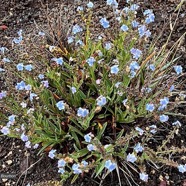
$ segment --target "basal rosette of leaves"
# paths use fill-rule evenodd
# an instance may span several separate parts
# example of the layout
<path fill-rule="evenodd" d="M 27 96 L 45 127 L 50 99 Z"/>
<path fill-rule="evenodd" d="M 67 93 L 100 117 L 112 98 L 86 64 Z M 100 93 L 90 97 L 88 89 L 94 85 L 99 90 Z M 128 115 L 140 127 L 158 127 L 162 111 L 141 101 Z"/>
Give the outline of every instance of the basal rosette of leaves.
<path fill-rule="evenodd" d="M 30 64 L 26 59 L 22 62 L 14 60 L 12 73 L 14 73 L 18 78 L 14 88 L 15 93 L 5 91 L 1 91 L 0 98 L 6 105 L 6 114 L 2 113 L 3 121 L 8 123 L 2 127 L 1 132 L 5 135 L 20 138 L 24 141 L 27 148 L 37 148 L 41 146 L 40 152 L 49 148 L 48 154 L 50 158 L 57 158 L 59 171 L 63 181 L 73 175 L 72 183 L 76 180 L 79 175 L 91 171 L 96 177 L 102 175 L 102 179 L 106 177 L 109 173 L 116 169 L 117 173 L 122 172 L 126 175 L 130 172 L 125 166 L 129 166 L 139 173 L 140 179 L 144 181 L 148 180 L 143 163 L 145 160 L 154 162 L 163 160 L 158 155 L 154 158 L 154 152 L 149 150 L 147 143 L 156 133 L 157 129 L 157 125 L 151 125 L 146 129 L 140 123 L 164 123 L 168 121 L 170 112 L 180 103 L 169 100 L 173 94 L 177 79 L 183 74 L 181 65 L 175 65 L 174 50 L 179 42 L 179 40 L 171 50 L 166 51 L 165 48 L 157 49 L 150 42 L 148 38 L 151 37 L 151 33 L 148 29 L 148 24 L 154 23 L 154 15 L 152 10 L 147 10 L 143 12 L 145 19 L 141 20 L 137 19 L 136 12 L 139 7 L 137 4 L 131 4 L 119 11 L 117 1 L 107 1 L 107 5 L 113 8 L 116 21 L 118 25 L 118 33 L 112 38 L 108 39 L 100 36 L 97 41 L 91 39 L 91 34 L 89 28 L 93 23 L 91 19 L 93 12 L 94 5 L 91 1 L 87 5 L 89 16 L 84 15 L 83 7 L 78 7 L 77 11 L 81 12 L 82 18 L 85 22 L 84 27 L 77 25 L 73 25 L 71 33 L 67 38 L 69 46 L 73 49 L 70 53 L 66 50 L 62 51 L 58 46 L 47 46 L 51 57 L 49 61 L 46 56 L 42 59 L 42 56 L 38 57 L 42 62 L 42 73 L 38 70 L 36 64 Z M 18 45 L 18 50 L 15 46 L 16 53 L 23 52 L 19 47 L 25 42 L 22 31 L 18 31 L 18 37 L 13 40 L 14 45 Z M 99 24 L 103 27 L 103 32 L 108 32 L 112 29 L 110 24 L 106 17 L 102 17 Z M 6 53 L 1 46 L 2 59 L 7 71 L 10 64 L 6 57 Z M 175 164 L 183 173 L 186 168 L 185 165 L 179 165 Z M 38 37 L 45 37 L 45 32 L 39 32 Z M 84 40 L 81 40 L 81 32 L 85 33 Z M 174 125 L 174 131 L 179 127 L 179 123 Z M 129 126 L 128 131 L 124 126 Z M 1 69 L 3 74 L 5 69 Z M 6 118 L 8 112 L 8 122 Z M 135 163 L 139 163 L 139 168 Z"/>

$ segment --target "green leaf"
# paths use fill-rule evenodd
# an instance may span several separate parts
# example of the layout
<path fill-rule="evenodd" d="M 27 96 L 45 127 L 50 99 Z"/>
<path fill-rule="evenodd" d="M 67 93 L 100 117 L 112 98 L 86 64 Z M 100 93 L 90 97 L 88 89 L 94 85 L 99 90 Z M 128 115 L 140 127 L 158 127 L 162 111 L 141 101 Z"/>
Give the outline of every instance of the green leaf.
<path fill-rule="evenodd" d="M 76 176 L 75 174 L 72 180 L 71 183 L 72 184 L 77 180 L 78 176 L 78 174 L 76 174 Z"/>
<path fill-rule="evenodd" d="M 96 170 L 96 176 L 94 177 L 97 177 L 103 170 L 105 166 L 105 160 L 103 160 L 103 161 L 99 163 L 100 164 L 96 167 L 95 172 Z"/>
<path fill-rule="evenodd" d="M 106 121 L 103 125 L 102 129 L 98 131 L 97 138 L 99 141 L 101 139 L 102 135 L 104 132 L 107 126 L 107 122 Z"/>

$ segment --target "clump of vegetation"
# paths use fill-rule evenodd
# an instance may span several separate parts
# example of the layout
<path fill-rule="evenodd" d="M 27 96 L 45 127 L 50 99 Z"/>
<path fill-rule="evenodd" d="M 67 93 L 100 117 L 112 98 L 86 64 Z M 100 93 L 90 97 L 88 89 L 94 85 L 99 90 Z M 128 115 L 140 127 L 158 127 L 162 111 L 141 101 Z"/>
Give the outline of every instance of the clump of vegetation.
<path fill-rule="evenodd" d="M 148 181 L 148 175 L 145 169 L 145 161 L 149 162 L 153 165 L 160 163 L 176 167 L 183 173 L 186 172 L 186 164 L 180 164 L 166 157 L 170 154 L 186 152 L 186 148 L 178 148 L 172 147 L 168 149 L 167 145 L 174 136 L 181 125 L 179 121 L 172 123 L 172 129 L 168 134 L 166 139 L 162 140 L 162 144 L 156 147 L 151 147 L 148 142 L 156 137 L 160 125 L 170 125 L 169 118 L 175 107 L 180 104 L 181 96 L 177 92 L 178 87 L 177 82 L 183 73 L 181 65 L 176 65 L 175 50 L 180 40 L 168 51 L 164 47 L 157 49 L 150 41 L 151 33 L 147 26 L 153 22 L 155 17 L 152 10 L 145 10 L 143 13 L 145 20 L 139 20 L 136 15 L 136 11 L 140 7 L 136 4 L 131 4 L 119 11 L 116 0 L 107 1 L 107 6 L 112 6 L 118 26 L 118 33 L 110 39 L 100 37 L 96 40 L 91 39 L 89 26 L 93 24 L 91 17 L 93 13 L 94 4 L 89 2 L 86 8 L 90 15 L 83 13 L 84 6 L 76 8 L 82 15 L 82 19 L 85 23 L 84 28 L 77 24 L 72 27 L 70 35 L 62 38 L 68 46 L 55 46 L 47 45 L 44 32 L 40 32 L 33 38 L 24 38 L 24 33 L 20 30 L 17 38 L 12 39 L 13 47 L 11 51 L 1 46 L 1 57 L 4 67 L 0 69 L 2 75 L 9 74 L 16 79 L 7 79 L 7 90 L 0 91 L 0 100 L 4 108 L 1 113 L 1 123 L 6 123 L 1 128 L 1 132 L 5 135 L 18 138 L 25 142 L 26 148 L 36 148 L 41 147 L 40 152 L 46 152 L 51 159 L 58 158 L 58 166 L 62 181 L 72 177 L 72 183 L 82 174 L 88 173 L 103 180 L 111 172 L 116 170 L 119 179 L 122 172 L 126 179 L 134 181 L 131 175 L 131 171 L 137 172 L 141 180 Z M 104 32 L 112 29 L 108 20 L 104 17 L 99 20 Z M 85 36 L 81 41 L 82 31 Z M 36 40 L 41 42 L 35 46 Z M 172 98 L 177 95 L 177 99 Z"/>

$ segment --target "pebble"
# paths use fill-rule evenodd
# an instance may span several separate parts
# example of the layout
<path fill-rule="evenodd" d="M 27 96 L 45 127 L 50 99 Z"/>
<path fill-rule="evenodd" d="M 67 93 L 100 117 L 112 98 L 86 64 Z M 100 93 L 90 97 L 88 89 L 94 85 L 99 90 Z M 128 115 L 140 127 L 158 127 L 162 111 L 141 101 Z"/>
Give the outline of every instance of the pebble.
<path fill-rule="evenodd" d="M 12 160 L 8 160 L 5 162 L 9 165 L 11 165 L 13 161 Z"/>

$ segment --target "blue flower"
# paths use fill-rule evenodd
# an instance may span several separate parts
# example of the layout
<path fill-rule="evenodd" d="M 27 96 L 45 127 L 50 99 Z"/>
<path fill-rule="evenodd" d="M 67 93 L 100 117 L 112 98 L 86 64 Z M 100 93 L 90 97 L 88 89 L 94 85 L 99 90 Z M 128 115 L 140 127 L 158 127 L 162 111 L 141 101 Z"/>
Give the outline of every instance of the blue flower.
<path fill-rule="evenodd" d="M 101 18 L 100 22 L 103 27 L 105 28 L 109 28 L 110 27 L 109 23 L 110 22 L 105 19 L 107 18 Z"/>
<path fill-rule="evenodd" d="M 127 161 L 133 163 L 137 160 L 136 156 L 133 154 L 129 153 L 127 156 Z"/>
<path fill-rule="evenodd" d="M 169 117 L 168 116 L 163 114 L 162 116 L 161 114 L 159 118 L 161 122 L 165 122 L 168 121 Z"/>
<path fill-rule="evenodd" d="M 133 28 L 137 28 L 139 26 L 139 22 L 138 22 L 134 20 L 135 21 L 131 21 L 133 22 L 131 23 Z"/>
<path fill-rule="evenodd" d="M 2 133 L 5 135 L 8 135 L 10 132 L 9 128 L 5 126 L 0 130 L 1 132 Z"/>
<path fill-rule="evenodd" d="M 60 58 L 52 58 L 51 60 L 56 62 L 58 65 L 62 65 L 63 63 L 64 62 L 62 57 L 58 57 Z"/>
<path fill-rule="evenodd" d="M 25 86 L 25 90 L 26 90 L 30 91 L 32 88 L 32 86 L 28 84 L 28 85 Z"/>
<path fill-rule="evenodd" d="M 142 147 L 140 143 L 138 143 L 134 148 L 134 151 L 135 149 L 136 153 L 141 152 L 143 152 L 144 148 Z"/>
<path fill-rule="evenodd" d="M 0 47 L 0 51 L 4 56 L 5 51 L 7 51 L 9 50 L 5 47 Z"/>
<path fill-rule="evenodd" d="M 33 67 L 31 64 L 27 64 L 29 65 L 25 65 L 24 68 L 28 71 L 32 71 Z"/>
<path fill-rule="evenodd" d="M 177 75 L 181 74 L 182 73 L 182 69 L 183 69 L 181 65 L 176 65 L 178 66 L 174 66 L 174 70 L 176 71 Z"/>
<path fill-rule="evenodd" d="M 44 79 L 44 75 L 43 74 L 39 74 L 38 77 L 40 79 Z"/>
<path fill-rule="evenodd" d="M 94 62 L 96 61 L 94 57 L 91 57 L 86 60 L 86 62 L 90 65 L 88 66 L 93 66 Z"/>
<path fill-rule="evenodd" d="M 42 83 L 44 87 L 48 88 L 49 86 L 48 80 L 44 80 L 46 81 L 41 81 L 41 83 Z"/>
<path fill-rule="evenodd" d="M 18 90 L 24 90 L 24 89 L 26 85 L 24 81 L 19 82 L 21 83 L 16 83 L 18 84 L 14 87 Z"/>
<path fill-rule="evenodd" d="M 56 150 L 53 149 L 49 151 L 48 157 L 51 157 L 49 158 L 54 159 L 56 151 Z"/>
<path fill-rule="evenodd" d="M 119 71 L 118 65 L 113 65 L 111 68 L 111 73 L 113 74 L 117 74 Z"/>
<path fill-rule="evenodd" d="M 155 125 L 151 125 L 150 127 L 149 125 L 150 131 L 153 135 L 154 134 L 157 132 L 156 128 L 157 130 L 157 126 Z"/>
<path fill-rule="evenodd" d="M 80 163 L 85 167 L 88 165 L 88 162 L 84 160 Z"/>
<path fill-rule="evenodd" d="M 2 68 L 0 68 L 0 72 L 4 72 L 5 70 Z"/>
<path fill-rule="evenodd" d="M 86 142 L 90 143 L 92 138 L 90 133 L 89 133 L 85 135 L 84 138 Z"/>
<path fill-rule="evenodd" d="M 171 93 L 175 88 L 175 86 L 173 85 L 172 84 L 169 90 Z"/>
<path fill-rule="evenodd" d="M 105 45 L 105 49 L 108 50 L 110 50 L 112 46 L 110 42 L 107 42 Z"/>
<path fill-rule="evenodd" d="M 40 31 L 39 31 L 38 35 L 41 36 L 45 36 L 45 33 Z"/>
<path fill-rule="evenodd" d="M 97 103 L 97 105 L 101 107 L 105 105 L 107 102 L 106 97 L 105 97 L 101 95 L 102 96 L 100 96 L 96 99 Z"/>
<path fill-rule="evenodd" d="M 184 173 L 186 172 L 186 163 L 185 165 L 181 164 L 177 166 L 179 167 L 178 168 L 179 172 Z"/>
<path fill-rule="evenodd" d="M 31 148 L 31 142 L 29 141 L 28 140 L 25 144 L 26 149 L 27 148 Z"/>
<path fill-rule="evenodd" d="M 135 130 L 138 131 L 139 135 L 143 135 L 144 131 L 144 130 L 138 127 L 136 127 Z"/>
<path fill-rule="evenodd" d="M 64 168 L 59 168 L 58 173 L 64 174 L 65 172 Z"/>
<path fill-rule="evenodd" d="M 116 167 L 116 163 L 114 163 L 110 160 L 107 160 L 105 163 L 105 168 L 107 168 L 111 173 Z"/>
<path fill-rule="evenodd" d="M 58 161 L 58 168 L 63 167 L 66 165 L 66 161 L 62 159 L 61 159 L 59 160 Z"/>
<path fill-rule="evenodd" d="M 181 127 L 183 125 L 179 122 L 181 121 L 176 120 L 178 121 L 173 122 L 172 125 L 175 126 L 173 125 Z"/>
<path fill-rule="evenodd" d="M 125 32 L 129 30 L 127 29 L 129 29 L 127 25 L 123 24 L 120 29 Z"/>
<path fill-rule="evenodd" d="M 155 104 L 146 104 L 146 110 L 150 112 L 153 112 L 155 108 L 154 105 Z"/>
<path fill-rule="evenodd" d="M 21 140 L 24 142 L 28 141 L 28 136 L 23 133 L 21 135 Z"/>
<path fill-rule="evenodd" d="M 169 98 L 167 97 L 162 98 L 164 99 L 160 99 L 161 110 L 162 110 L 167 107 L 167 105 L 169 102 Z"/>
<path fill-rule="evenodd" d="M 107 5 L 114 6 L 112 7 L 117 7 L 118 5 L 117 1 L 115 0 L 107 0 Z"/>
<path fill-rule="evenodd" d="M 77 24 L 73 26 L 72 31 L 73 36 L 74 35 L 84 30 Z"/>
<path fill-rule="evenodd" d="M 74 174 L 81 174 L 82 172 L 82 170 L 78 168 L 81 166 L 78 164 L 73 164 L 72 169 Z"/>
<path fill-rule="evenodd" d="M 22 71 L 24 66 L 23 63 L 19 63 L 19 65 L 18 63 L 16 67 L 18 71 Z"/>
<path fill-rule="evenodd" d="M 130 8 L 131 11 L 136 11 L 139 7 L 140 6 L 136 4 L 132 4 Z"/>
<path fill-rule="evenodd" d="M 78 116 L 81 117 L 85 117 L 89 114 L 89 110 L 88 109 L 84 109 L 80 107 L 79 106 L 77 113 Z"/>
<path fill-rule="evenodd" d="M 16 44 L 20 44 L 22 42 L 23 38 L 21 35 L 19 38 L 14 38 L 12 42 L 14 42 Z"/>
<path fill-rule="evenodd" d="M 4 58 L 1 60 L 5 63 L 7 63 L 11 62 L 9 58 Z"/>
<path fill-rule="evenodd" d="M 150 64 L 148 67 L 148 69 L 150 69 L 152 71 L 156 70 L 155 69 L 155 68 L 154 64 Z"/>
<path fill-rule="evenodd" d="M 76 88 L 72 86 L 71 88 L 72 94 L 75 94 L 77 92 Z"/>
<path fill-rule="evenodd" d="M 140 175 L 140 179 L 146 182 L 148 181 L 148 174 L 147 174 L 143 172 L 138 175 Z"/>
<path fill-rule="evenodd" d="M 60 101 L 56 103 L 57 108 L 60 110 L 64 110 L 65 109 L 65 105 L 63 101 Z"/>
<path fill-rule="evenodd" d="M 74 41 L 73 37 L 68 37 L 68 41 L 67 39 L 68 44 L 74 43 L 72 42 Z"/>
<path fill-rule="evenodd" d="M 148 15 L 145 20 L 145 23 L 150 24 L 148 23 L 154 22 L 155 17 L 156 16 L 152 13 Z"/>
<path fill-rule="evenodd" d="M 15 122 L 15 117 L 17 116 L 13 115 L 10 115 L 8 118 L 9 121 L 14 122 Z"/>
<path fill-rule="evenodd" d="M 144 17 L 146 15 L 148 15 L 152 13 L 152 10 L 148 9 L 144 11 L 143 13 Z"/>
<path fill-rule="evenodd" d="M 88 8 L 93 8 L 94 4 L 90 1 L 87 5 Z"/>
<path fill-rule="evenodd" d="M 77 9 L 77 11 L 83 11 L 83 7 L 82 6 L 78 6 Z"/>
<path fill-rule="evenodd" d="M 1 91 L 0 94 L 0 99 L 4 98 L 5 96 L 6 98 L 7 93 L 6 95 L 6 91 Z"/>
<path fill-rule="evenodd" d="M 133 58 L 138 59 L 139 59 L 142 54 L 142 51 L 138 49 L 132 48 L 130 51 L 133 56 Z"/>
<path fill-rule="evenodd" d="M 34 97 L 38 96 L 34 93 L 30 93 L 30 101 L 32 102 Z"/>
<path fill-rule="evenodd" d="M 88 144 L 87 147 L 88 151 L 92 151 L 96 149 L 94 145 L 92 144 Z"/>
<path fill-rule="evenodd" d="M 145 25 L 143 25 L 138 28 L 138 32 L 141 38 L 142 37 L 146 34 L 147 29 Z"/>
<path fill-rule="evenodd" d="M 129 67 L 131 71 L 135 71 L 139 69 L 140 68 L 139 64 L 135 61 L 133 61 L 130 65 L 130 67 Z"/>

